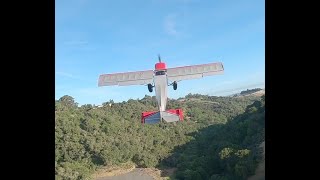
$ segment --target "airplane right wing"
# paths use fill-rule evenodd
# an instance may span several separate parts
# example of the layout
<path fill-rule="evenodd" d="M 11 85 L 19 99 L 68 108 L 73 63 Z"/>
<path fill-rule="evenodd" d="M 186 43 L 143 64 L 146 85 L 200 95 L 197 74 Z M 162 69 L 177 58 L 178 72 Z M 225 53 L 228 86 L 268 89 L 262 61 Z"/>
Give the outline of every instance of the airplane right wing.
<path fill-rule="evenodd" d="M 221 62 L 217 62 L 219 63 L 214 63 L 198 65 L 188 66 L 172 68 L 168 68 L 167 71 L 167 75 L 168 81 L 172 82 L 175 81 L 179 81 L 184 80 L 201 78 L 205 76 L 209 76 L 214 75 L 223 74 L 224 70 L 223 65 Z"/>
<path fill-rule="evenodd" d="M 148 84 L 153 82 L 153 77 L 154 73 L 153 70 L 146 70 L 148 71 L 144 71 L 128 72 L 124 73 L 106 74 L 100 75 L 99 78 L 98 86 L 110 86 L 117 85 L 121 86 L 134 85 L 141 85 Z"/>

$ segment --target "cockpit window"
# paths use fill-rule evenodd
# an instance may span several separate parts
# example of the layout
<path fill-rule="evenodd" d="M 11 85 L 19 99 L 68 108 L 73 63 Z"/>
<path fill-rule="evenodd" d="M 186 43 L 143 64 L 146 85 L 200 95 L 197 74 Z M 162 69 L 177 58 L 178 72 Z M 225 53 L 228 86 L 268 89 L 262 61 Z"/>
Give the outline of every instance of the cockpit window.
<path fill-rule="evenodd" d="M 165 75 L 165 71 L 158 71 L 154 74 L 159 75 Z"/>

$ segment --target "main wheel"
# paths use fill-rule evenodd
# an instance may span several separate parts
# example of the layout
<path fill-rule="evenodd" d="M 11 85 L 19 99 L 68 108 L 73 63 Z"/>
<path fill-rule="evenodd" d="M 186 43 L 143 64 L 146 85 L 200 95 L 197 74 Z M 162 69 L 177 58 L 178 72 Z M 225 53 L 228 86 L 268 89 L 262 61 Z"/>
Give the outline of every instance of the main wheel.
<path fill-rule="evenodd" d="M 177 88 L 177 82 L 175 80 L 173 83 L 173 89 L 176 90 Z"/>
<path fill-rule="evenodd" d="M 153 86 L 150 84 L 148 84 L 148 88 L 149 92 L 153 92 Z"/>

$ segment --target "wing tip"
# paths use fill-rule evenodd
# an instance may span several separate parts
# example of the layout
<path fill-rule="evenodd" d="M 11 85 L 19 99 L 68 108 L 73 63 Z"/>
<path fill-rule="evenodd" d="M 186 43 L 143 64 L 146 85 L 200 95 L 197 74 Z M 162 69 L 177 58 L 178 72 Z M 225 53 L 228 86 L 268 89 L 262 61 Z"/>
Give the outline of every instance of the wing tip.
<path fill-rule="evenodd" d="M 104 75 L 99 75 L 98 82 L 98 87 L 99 87 L 103 86 L 102 77 Z"/>

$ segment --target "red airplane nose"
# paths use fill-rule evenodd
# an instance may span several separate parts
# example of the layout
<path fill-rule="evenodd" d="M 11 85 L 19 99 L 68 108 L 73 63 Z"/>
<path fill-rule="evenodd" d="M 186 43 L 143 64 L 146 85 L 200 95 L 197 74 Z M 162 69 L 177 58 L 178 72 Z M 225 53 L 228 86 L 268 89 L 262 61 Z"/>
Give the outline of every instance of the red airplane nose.
<path fill-rule="evenodd" d="M 160 63 L 156 63 L 155 66 L 155 70 L 162 70 L 166 69 L 166 64 L 161 62 Z"/>

